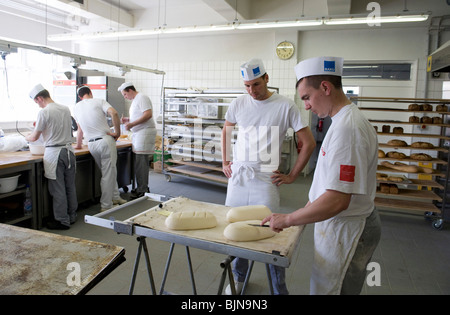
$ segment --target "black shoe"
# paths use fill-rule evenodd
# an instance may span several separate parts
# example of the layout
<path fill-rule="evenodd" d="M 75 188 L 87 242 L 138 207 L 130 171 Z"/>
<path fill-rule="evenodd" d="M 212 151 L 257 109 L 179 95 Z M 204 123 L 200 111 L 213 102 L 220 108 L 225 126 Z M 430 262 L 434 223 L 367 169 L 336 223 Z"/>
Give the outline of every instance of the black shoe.
<path fill-rule="evenodd" d="M 146 194 L 143 192 L 140 193 L 136 192 L 135 193 L 131 193 L 130 196 L 130 200 L 136 199 L 144 196 Z"/>
<path fill-rule="evenodd" d="M 68 230 L 70 227 L 61 223 L 58 221 L 51 221 L 47 223 L 47 228 L 53 230 Z"/>

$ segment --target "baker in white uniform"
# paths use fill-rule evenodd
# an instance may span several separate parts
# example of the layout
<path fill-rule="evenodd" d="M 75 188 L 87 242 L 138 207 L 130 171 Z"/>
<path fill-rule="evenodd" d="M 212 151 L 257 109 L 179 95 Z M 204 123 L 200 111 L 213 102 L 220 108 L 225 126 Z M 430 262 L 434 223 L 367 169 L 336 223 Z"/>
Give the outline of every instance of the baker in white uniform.
<path fill-rule="evenodd" d="M 100 168 L 102 176 L 100 181 L 101 193 L 100 203 L 102 211 L 109 210 L 114 204 L 123 204 L 127 201 L 120 197 L 117 181 L 117 149 L 115 141 L 120 137 L 120 120 L 117 112 L 106 100 L 93 98 L 92 92 L 88 86 L 82 86 L 77 89 L 77 93 L 81 101 L 74 105 L 73 112 L 78 124 L 77 139 L 77 144 L 76 148 L 81 149 L 83 137 L 88 140 L 88 148 L 96 163 Z M 108 125 L 106 115 L 108 114 L 112 119 L 114 131 L 113 133 Z"/>
<path fill-rule="evenodd" d="M 302 61 L 295 68 L 297 79 L 297 90 L 307 109 L 312 111 L 322 118 L 330 116 L 332 123 L 323 141 L 309 195 L 309 201 L 305 207 L 289 214 L 274 214 L 263 220 L 263 223 L 270 221 L 271 229 L 278 231 L 293 225 L 301 225 L 315 222 L 314 241 L 315 252 L 310 284 L 310 294 L 359 294 L 365 281 L 367 265 L 379 241 L 381 231 L 379 217 L 374 205 L 376 189 L 376 175 L 378 155 L 378 147 L 377 136 L 374 128 L 355 105 L 347 98 L 342 88 L 342 79 L 343 59 L 336 57 L 318 57 Z"/>
<path fill-rule="evenodd" d="M 229 178 L 226 199 L 226 206 L 265 205 L 274 212 L 278 211 L 280 202 L 279 185 L 293 182 L 307 163 L 315 147 L 315 141 L 309 128 L 302 121 L 299 109 L 293 101 L 268 89 L 269 78 L 260 59 L 252 59 L 240 67 L 242 76 L 248 95 L 240 96 L 230 104 L 225 117 L 225 123 L 222 133 L 222 150 L 223 172 Z M 289 127 L 295 131 L 299 142 L 302 148 L 294 165 L 289 174 L 283 174 L 278 171 L 283 141 Z M 270 265 L 273 290 L 275 294 L 288 294 L 285 282 L 285 268 Z M 248 266 L 248 260 L 237 258 L 233 262 L 233 271 L 235 276 L 237 293 L 241 292 Z M 233 156 L 231 161 L 230 152 L 231 131 L 236 124 L 238 128 L 238 134 L 236 143 L 233 149 Z M 226 293 L 231 293 L 231 289 L 228 285 Z"/>
<path fill-rule="evenodd" d="M 149 179 L 149 156 L 154 153 L 154 149 L 156 133 L 155 123 L 153 119 L 152 110 L 152 104 L 149 97 L 137 91 L 132 82 L 124 82 L 118 89 L 125 99 L 132 101 L 129 111 L 130 115 L 130 121 L 125 124 L 125 128 L 132 131 L 132 145 L 135 156 L 135 170 L 137 185 L 136 189 L 131 192 L 131 198 L 134 199 L 142 196 L 149 191 L 148 183 Z"/>
<path fill-rule="evenodd" d="M 50 96 L 49 92 L 39 83 L 30 91 L 29 96 L 43 109 L 39 111 L 34 131 L 26 137 L 27 141 L 33 142 L 39 139 L 41 135 L 44 141 L 45 148 L 43 160 L 44 170 L 44 175 L 48 180 L 48 188 L 53 200 L 53 208 L 54 220 L 48 222 L 46 226 L 50 229 L 58 229 L 62 230 L 69 229 L 71 224 L 75 222 L 76 218 L 76 211 L 78 206 L 75 183 L 76 164 L 75 159 L 74 150 L 72 146 L 72 120 L 69 107 L 55 103 Z"/>

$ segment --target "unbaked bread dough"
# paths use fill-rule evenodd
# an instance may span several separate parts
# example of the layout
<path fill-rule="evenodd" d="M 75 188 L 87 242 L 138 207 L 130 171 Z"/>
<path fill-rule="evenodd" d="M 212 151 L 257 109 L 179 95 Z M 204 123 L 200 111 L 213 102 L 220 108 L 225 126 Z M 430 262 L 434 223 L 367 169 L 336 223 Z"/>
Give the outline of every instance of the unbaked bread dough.
<path fill-rule="evenodd" d="M 175 230 L 191 230 L 212 228 L 217 225 L 217 221 L 215 216 L 209 211 L 202 210 L 200 211 L 189 211 L 173 212 L 167 217 L 165 221 L 165 225 L 170 229 Z"/>
<path fill-rule="evenodd" d="M 228 240 L 240 242 L 255 241 L 264 239 L 272 237 L 276 234 L 270 227 L 264 227 L 252 226 L 248 224 L 261 224 L 261 220 L 248 220 L 246 221 L 242 221 L 231 223 L 224 229 L 224 235 Z"/>
<path fill-rule="evenodd" d="M 263 205 L 249 205 L 247 206 L 233 207 L 226 213 L 226 218 L 228 222 L 233 222 L 249 220 L 261 220 L 272 214 L 271 210 L 267 206 Z"/>

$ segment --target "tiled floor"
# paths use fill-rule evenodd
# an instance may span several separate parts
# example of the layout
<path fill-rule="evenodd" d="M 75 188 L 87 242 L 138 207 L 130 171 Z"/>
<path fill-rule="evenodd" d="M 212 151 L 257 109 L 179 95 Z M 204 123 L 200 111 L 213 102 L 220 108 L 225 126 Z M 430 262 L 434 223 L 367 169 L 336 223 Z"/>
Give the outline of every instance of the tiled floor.
<path fill-rule="evenodd" d="M 407 294 L 450 294 L 450 228 L 447 223 L 441 231 L 432 228 L 430 223 L 420 216 L 381 212 L 382 230 L 382 238 L 372 260 L 380 264 L 381 286 L 364 286 L 362 294 Z M 70 229 L 58 233 L 90 240 L 113 244 L 125 248 L 127 260 L 91 290 L 88 294 L 128 294 L 138 244 L 135 236 L 119 235 L 111 230 L 87 224 L 82 220 L 85 214 L 93 215 L 99 211 L 99 205 L 94 205 L 79 211 L 79 219 Z M 183 196 L 196 200 L 224 204 L 227 188 L 198 181 L 175 177 L 168 183 L 162 174 L 150 173 L 150 188 L 152 193 L 173 196 Z M 309 281 L 313 251 L 313 226 L 306 226 L 298 248 L 287 271 L 287 283 L 290 294 L 309 295 Z M 219 264 L 226 256 L 192 248 L 190 252 L 195 276 L 197 294 L 217 294 L 218 286 L 222 271 Z M 193 294 L 186 261 L 185 247 L 175 246 L 165 290 L 177 294 Z M 299 177 L 295 183 L 281 187 L 282 211 L 293 211 L 307 202 L 307 195 L 312 177 Z M 157 293 L 159 290 L 170 244 L 157 240 L 147 239 Z M 247 291 L 248 295 L 268 294 L 267 281 L 264 264 L 255 263 Z M 133 294 L 151 294 L 150 286 L 143 257 L 142 256 Z"/>

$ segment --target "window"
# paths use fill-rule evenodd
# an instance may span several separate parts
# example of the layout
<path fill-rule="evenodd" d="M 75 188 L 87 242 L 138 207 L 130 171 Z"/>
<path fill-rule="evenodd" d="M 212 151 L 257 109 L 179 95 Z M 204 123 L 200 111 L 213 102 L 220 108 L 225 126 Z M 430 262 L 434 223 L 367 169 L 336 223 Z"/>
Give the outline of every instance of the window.
<path fill-rule="evenodd" d="M 34 51 L 21 49 L 19 48 L 17 53 L 13 53 L 6 55 L 5 59 L 0 59 L 0 69 L 1 73 L 0 80 L 0 122 L 28 121 L 32 121 L 36 120 L 38 111 L 40 110 L 39 106 L 29 97 L 29 92 L 35 84 L 40 83 L 52 93 L 53 83 L 52 74 L 52 70 L 56 61 L 55 56 Z"/>
<path fill-rule="evenodd" d="M 343 71 L 343 78 L 352 79 L 372 79 L 395 80 L 410 80 L 411 70 L 411 63 L 382 63 L 360 64 L 354 64 L 345 64 Z"/>

